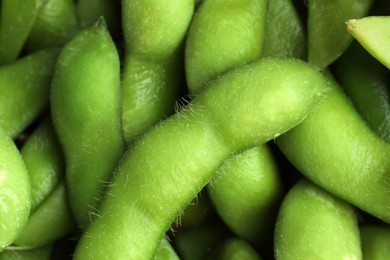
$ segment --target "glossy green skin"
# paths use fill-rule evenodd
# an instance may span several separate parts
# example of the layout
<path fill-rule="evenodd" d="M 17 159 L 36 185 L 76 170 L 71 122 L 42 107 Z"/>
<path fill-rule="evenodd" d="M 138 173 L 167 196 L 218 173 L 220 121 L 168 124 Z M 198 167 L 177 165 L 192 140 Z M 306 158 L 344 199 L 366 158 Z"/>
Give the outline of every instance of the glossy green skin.
<path fill-rule="evenodd" d="M 265 27 L 266 7 L 266 0 L 209 0 L 202 3 L 197 10 L 191 23 L 186 42 L 185 53 L 185 62 L 186 78 L 189 90 L 193 94 L 199 93 L 204 89 L 205 83 L 212 80 L 222 73 L 242 63 L 254 60 L 260 56 L 262 47 Z"/>
<path fill-rule="evenodd" d="M 293 4 L 292 0 L 272 0 L 268 2 L 266 14 L 266 25 L 264 41 L 262 49 L 262 55 L 266 57 L 272 56 L 273 57 L 291 57 L 306 60 L 307 52 L 307 47 L 306 30 Z"/>
<path fill-rule="evenodd" d="M 360 246 L 359 227 L 358 229 L 357 217 L 352 206 L 344 201 L 336 197 L 312 183 L 303 179 L 293 186 L 284 199 L 279 212 L 275 230 L 275 259 L 279 260 L 286 259 L 292 260 L 297 259 L 327 259 L 331 256 L 332 259 L 362 259 L 362 254 Z"/>
<path fill-rule="evenodd" d="M 27 170 L 19 151 L 11 138 L 0 128 L 0 193 L 0 252 L 14 241 L 20 233 L 27 221 L 30 212 L 31 204 L 31 198 L 29 178 Z"/>
<path fill-rule="evenodd" d="M 99 259 L 151 259 L 161 239 L 173 221 L 203 188 L 225 159 L 235 153 L 256 145 L 265 143 L 300 123 L 312 110 L 322 98 L 326 87 L 321 74 L 305 63 L 297 60 L 285 60 L 263 59 L 236 69 L 213 81 L 209 87 L 178 113 L 150 130 L 124 155 L 114 174 L 113 184 L 109 186 L 98 213 L 99 217 L 95 219 L 83 234 L 76 249 L 74 259 L 84 259 L 88 257 Z"/>
<path fill-rule="evenodd" d="M 65 166 L 62 151 L 53 127 L 50 117 L 46 115 L 34 132 L 28 137 L 21 150 L 21 154 L 29 174 L 31 190 L 32 211 L 40 205 L 57 185 L 64 176 L 64 168 Z"/>
<path fill-rule="evenodd" d="M 332 77 L 328 74 L 329 85 L 332 89 L 314 112 L 301 124 L 284 135 L 275 140 L 278 146 L 291 163 L 305 176 L 325 189 L 367 212 L 385 221 L 390 223 L 390 198 L 389 187 L 390 179 L 389 175 L 390 163 L 389 159 L 390 151 L 390 144 L 378 137 L 367 125 L 344 94 Z"/>
<path fill-rule="evenodd" d="M 353 18 L 360 18 L 367 15 L 374 0 L 329 0 L 325 1 L 321 0 L 308 0 L 308 61 L 314 66 L 320 68 L 326 68 L 338 58 L 347 48 L 353 39 L 351 35 L 346 31 L 345 24 L 346 21 Z"/>
<path fill-rule="evenodd" d="M 37 118 L 40 113 L 42 113 L 49 103 L 49 97 L 51 80 L 55 62 L 57 61 L 58 50 L 54 49 L 48 49 L 30 55 L 4 66 L 0 67 L 0 121 L 0 126 L 13 138 L 17 137 L 23 130 Z"/>
<path fill-rule="evenodd" d="M 30 177 L 32 205 L 28 221 L 23 230 L 14 243 L 16 245 L 24 247 L 40 247 L 52 243 L 67 234 L 75 225 L 75 223 L 72 212 L 68 204 L 64 178 L 64 160 L 60 145 L 58 141 L 50 118 L 46 116 L 38 127 L 32 134 L 23 146 L 21 152 L 24 161 Z"/>
<path fill-rule="evenodd" d="M 352 101 L 357 110 L 370 127 L 382 138 L 389 141 L 390 139 L 390 95 L 388 87 L 390 84 L 390 77 L 389 70 L 374 58 L 360 46 L 358 42 L 353 42 L 347 50 L 335 63 L 335 74 L 336 78 L 347 95 Z"/>
<path fill-rule="evenodd" d="M 266 247 L 273 234 L 273 224 L 275 220 L 278 208 L 283 195 L 283 186 L 275 160 L 268 146 L 262 145 L 239 154 L 226 161 L 213 177 L 208 187 L 211 199 L 217 212 L 234 233 L 255 245 L 264 249 L 270 249 Z"/>
<path fill-rule="evenodd" d="M 388 258 L 390 254 L 390 228 L 388 225 L 380 224 L 368 224 L 360 227 L 360 233 L 362 248 L 363 255 L 363 259 L 378 260 L 383 260 Z"/>
<path fill-rule="evenodd" d="M 118 53 L 102 19 L 97 25 L 79 32 L 62 50 L 53 77 L 51 97 L 51 106 L 54 125 L 65 155 L 66 167 L 66 182 L 68 190 L 70 204 L 79 225 L 84 226 L 89 224 L 100 199 L 101 195 L 109 181 L 113 170 L 123 152 L 124 143 L 120 121 L 120 70 Z"/>
<path fill-rule="evenodd" d="M 48 0 L 31 0 L 27 1 L 23 0 L 1 0 L 0 27 L 0 65 L 3 65 L 13 61 L 18 57 L 27 39 L 29 33 L 40 10 Z"/>
<path fill-rule="evenodd" d="M 122 0 L 122 27 L 124 39 L 124 65 L 122 75 L 122 123 L 127 144 L 131 143 L 153 125 L 173 113 L 175 102 L 181 93 L 182 88 L 185 84 L 184 79 L 182 47 L 187 30 L 193 14 L 194 6 L 194 0 L 169 0 L 164 1 L 156 0 L 144 1 Z"/>
<path fill-rule="evenodd" d="M 390 51 L 389 40 L 390 34 L 390 14 L 387 16 L 375 16 L 365 17 L 360 19 L 347 21 L 347 28 L 351 35 L 374 57 L 389 69 L 390 69 Z"/>
<path fill-rule="evenodd" d="M 52 259 L 51 257 L 51 253 L 53 250 L 53 245 L 48 245 L 43 247 L 37 248 L 29 249 L 18 247 L 10 247 L 6 250 L 0 253 L 0 260 L 48 260 Z"/>
<path fill-rule="evenodd" d="M 244 240 L 240 238 L 230 238 L 223 241 L 215 248 L 209 253 L 208 259 L 213 260 L 237 260 L 241 259 L 252 260 L 261 260 L 262 258 L 258 253 L 249 243 Z"/>
<path fill-rule="evenodd" d="M 48 0 L 39 13 L 30 31 L 26 44 L 26 51 L 31 52 L 51 47 L 62 47 L 80 28 L 76 13 L 74 1 L 72 0 Z"/>

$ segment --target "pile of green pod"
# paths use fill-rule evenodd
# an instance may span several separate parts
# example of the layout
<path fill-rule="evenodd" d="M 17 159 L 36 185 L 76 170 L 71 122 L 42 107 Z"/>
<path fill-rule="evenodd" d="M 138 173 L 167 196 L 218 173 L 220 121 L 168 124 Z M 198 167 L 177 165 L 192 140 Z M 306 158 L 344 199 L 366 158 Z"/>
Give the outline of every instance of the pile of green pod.
<path fill-rule="evenodd" d="M 208 259 L 390 259 L 390 1 L 383 0 L 147 0 L 0 0 L 0 259 L 121 259 L 197 260 Z"/>

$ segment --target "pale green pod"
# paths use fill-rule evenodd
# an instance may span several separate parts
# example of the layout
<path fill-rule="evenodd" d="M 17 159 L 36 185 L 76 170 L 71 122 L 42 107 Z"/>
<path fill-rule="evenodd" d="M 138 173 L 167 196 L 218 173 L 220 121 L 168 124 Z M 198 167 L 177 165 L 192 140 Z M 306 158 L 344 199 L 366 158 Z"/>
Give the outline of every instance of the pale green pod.
<path fill-rule="evenodd" d="M 232 155 L 254 146 L 259 145 L 271 140 L 301 123 L 319 103 L 327 89 L 322 75 L 305 62 L 297 60 L 279 59 L 262 59 L 231 71 L 216 79 L 188 105 L 175 115 L 155 126 L 134 144 L 123 156 L 114 173 L 112 183 L 107 189 L 99 209 L 98 215 L 83 233 L 75 251 L 74 259 L 94 258 L 99 259 L 150 259 L 154 254 L 163 236 L 175 219 L 202 189 L 223 162 Z"/>
<path fill-rule="evenodd" d="M 363 259 L 374 260 L 383 260 L 387 259 L 390 255 L 390 228 L 388 224 L 365 224 L 360 227 L 360 231 L 361 241 L 362 247 Z"/>
<path fill-rule="evenodd" d="M 389 40 L 390 34 L 390 13 L 389 16 L 374 16 L 366 17 L 359 19 L 352 19 L 347 22 L 347 29 L 352 36 L 373 56 L 390 70 L 390 44 Z"/>
<path fill-rule="evenodd" d="M 193 94 L 200 93 L 207 82 L 212 80 L 224 72 L 242 63 L 254 60 L 260 56 L 263 43 L 266 17 L 267 0 L 209 0 L 203 2 L 197 10 L 191 23 L 186 41 L 185 54 L 185 62 L 186 78 L 189 90 Z"/>
<path fill-rule="evenodd" d="M 122 155 L 124 147 L 123 134 L 121 126 L 120 95 L 120 68 L 118 52 L 107 30 L 104 20 L 102 18 L 95 26 L 84 29 L 74 36 L 64 47 L 61 52 L 54 72 L 51 91 L 51 107 L 54 126 L 64 153 L 66 166 L 66 182 L 70 204 L 79 225 L 84 227 L 89 224 L 97 207 L 101 196 L 109 182 L 113 170 Z"/>
<path fill-rule="evenodd" d="M 286 259 L 290 260 L 301 259 L 362 259 L 362 254 L 360 244 L 360 238 L 357 217 L 353 207 L 348 203 L 320 188 L 314 184 L 304 179 L 302 179 L 292 187 L 284 199 L 281 206 L 276 224 L 274 240 L 275 240 L 275 260 L 281 260 Z"/>
<path fill-rule="evenodd" d="M 278 146 L 291 163 L 305 176 L 323 188 L 367 212 L 385 221 L 390 223 L 390 197 L 389 188 L 390 178 L 389 174 L 390 168 L 390 147 L 389 143 L 379 137 L 371 130 L 353 106 L 331 75 L 327 73 L 328 84 L 332 89 L 314 112 L 301 124 L 275 140 Z"/>
<path fill-rule="evenodd" d="M 13 141 L 4 130 L 0 128 L 0 209 L 0 253 L 6 247 L 13 243 L 21 232 L 27 221 L 30 212 L 31 204 L 30 186 L 28 173 L 19 151 Z"/>
<path fill-rule="evenodd" d="M 183 46 L 186 35 L 194 10 L 194 0 L 167 0 L 163 1 L 157 0 L 142 1 L 138 0 L 122 0 L 122 27 L 124 39 L 124 62 L 122 74 L 122 121 L 126 143 L 130 144 L 153 125 L 174 113 L 175 103 L 183 91 L 185 86 L 183 66 Z"/>
<path fill-rule="evenodd" d="M 42 7 L 46 4 L 48 0 L 1 0 L 0 17 L 0 65 L 4 65 L 17 59 L 27 39 L 34 22 Z"/>
<path fill-rule="evenodd" d="M 213 248 L 209 254 L 207 259 L 212 260 L 261 260 L 262 258 L 258 253 L 248 242 L 241 238 L 234 237 L 232 238 L 228 238 L 219 243 L 215 248 Z"/>
<path fill-rule="evenodd" d="M 0 253 L 0 260 L 48 260 L 52 259 L 51 254 L 53 250 L 53 245 L 51 244 L 43 247 L 35 248 L 29 248 L 13 246 L 7 248 L 7 249 Z"/>
<path fill-rule="evenodd" d="M 40 115 L 49 104 L 50 88 L 51 81 L 55 63 L 57 59 L 58 53 L 58 49 L 48 49 L 34 53 L 4 66 L 0 67 L 0 126 L 13 138 L 15 138 Z"/>

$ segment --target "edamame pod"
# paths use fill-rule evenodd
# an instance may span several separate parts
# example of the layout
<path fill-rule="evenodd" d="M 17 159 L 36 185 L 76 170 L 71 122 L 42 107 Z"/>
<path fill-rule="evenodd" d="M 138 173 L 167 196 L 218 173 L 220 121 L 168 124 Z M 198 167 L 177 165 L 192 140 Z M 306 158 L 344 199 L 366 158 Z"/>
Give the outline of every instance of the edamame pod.
<path fill-rule="evenodd" d="M 48 260 L 52 259 L 51 257 L 51 253 L 53 249 L 53 245 L 48 245 L 43 247 L 37 248 L 33 248 L 13 247 L 9 247 L 5 250 L 0 253 L 0 260 Z"/>
<path fill-rule="evenodd" d="M 20 53 L 27 39 L 28 35 L 41 8 L 46 4 L 48 0 L 1 0 L 0 17 L 0 66 L 16 60 Z"/>
<path fill-rule="evenodd" d="M 80 26 L 76 14 L 74 0 L 48 0 L 39 13 L 30 31 L 25 47 L 28 52 L 32 52 L 43 49 L 53 47 L 61 47 L 78 31 Z"/>
<path fill-rule="evenodd" d="M 74 259 L 94 258 L 99 259 L 150 259 L 154 254 L 164 234 L 176 217 L 204 187 L 219 167 L 229 156 L 254 146 L 262 144 L 289 130 L 304 120 L 322 98 L 327 89 L 321 74 L 306 63 L 298 60 L 262 59 L 233 70 L 216 79 L 188 105 L 175 115 L 153 127 L 127 151 L 114 172 L 113 183 L 108 188 L 100 206 L 97 217 L 84 232 L 76 248 Z"/>
<path fill-rule="evenodd" d="M 306 32 L 303 24 L 293 4 L 292 0 L 269 0 L 266 13 L 266 25 L 264 43 L 262 49 L 262 56 L 269 57 L 269 56 L 278 57 L 286 57 L 299 58 L 306 61 L 307 51 L 307 45 Z"/>
<path fill-rule="evenodd" d="M 6 247 L 13 243 L 22 230 L 27 221 L 30 212 L 31 204 L 30 184 L 29 182 L 28 173 L 21 156 L 16 146 L 10 137 L 0 127 L 0 211 L 0 253 Z"/>
<path fill-rule="evenodd" d="M 347 22 L 347 29 L 350 33 L 368 52 L 389 69 L 390 69 L 390 46 L 389 42 L 390 32 L 390 15 L 388 16 L 372 16 L 366 17 L 359 19 L 352 19 Z"/>
<path fill-rule="evenodd" d="M 320 68 L 326 68 L 332 63 L 344 52 L 351 42 L 353 38 L 345 29 L 345 22 L 349 19 L 356 18 L 360 18 L 367 15 L 374 0 L 308 0 L 308 61 L 314 66 Z"/>
<path fill-rule="evenodd" d="M 335 76 L 346 94 L 352 101 L 357 110 L 373 131 L 377 133 L 381 138 L 390 141 L 390 95 L 388 87 L 390 86 L 390 77 L 389 70 L 374 58 L 367 52 L 355 41 L 351 45 L 347 50 L 335 63 Z"/>
<path fill-rule="evenodd" d="M 170 243 L 167 239 L 162 239 L 158 248 L 156 254 L 153 259 L 156 260 L 180 260 L 180 259 L 177 255 L 174 249 Z"/>
<path fill-rule="evenodd" d="M 167 0 L 163 1 L 157 0 L 122 0 L 122 22 L 124 41 L 124 65 L 122 73 L 122 121 L 126 143 L 131 143 L 153 125 L 174 112 L 175 102 L 181 93 L 181 86 L 185 85 L 184 78 L 182 50 L 187 30 L 193 14 L 194 6 L 194 0 Z"/>
<path fill-rule="evenodd" d="M 306 177 L 326 190 L 336 195 L 365 211 L 385 221 L 390 223 L 390 196 L 388 184 L 390 180 L 390 163 L 389 159 L 390 151 L 390 144 L 379 137 L 369 128 L 329 73 L 326 74 L 331 90 L 315 111 L 301 124 L 275 140 L 278 146 L 291 163 Z"/>
<path fill-rule="evenodd" d="M 382 260 L 387 259 L 390 254 L 390 229 L 389 225 L 385 224 L 367 224 L 360 227 L 360 234 L 362 247 L 363 259 L 376 260 Z"/>
<path fill-rule="evenodd" d="M 275 160 L 268 146 L 262 145 L 243 152 L 227 160 L 215 174 L 208 186 L 208 190 L 213 203 L 216 210 L 225 223 L 234 233 L 248 241 L 263 251 L 271 248 L 269 237 L 273 235 L 273 225 L 283 194 L 283 187 L 282 183 Z"/>
<path fill-rule="evenodd" d="M 64 168 L 65 166 L 62 151 L 56 135 L 49 115 L 47 113 L 37 127 L 24 144 L 21 149 L 21 155 L 28 171 L 31 189 L 31 198 L 32 202 L 31 209 L 33 211 L 41 204 L 57 185 L 64 176 Z"/>
<path fill-rule="evenodd" d="M 207 82 L 214 79 L 222 73 L 242 63 L 254 60 L 261 55 L 265 26 L 266 8 L 267 0 L 209 0 L 202 3 L 197 10 L 190 27 L 186 41 L 185 54 L 185 63 L 186 77 L 189 90 L 193 94 L 201 92 Z"/>
<path fill-rule="evenodd" d="M 20 59 L 7 65 L 0 67 L 0 126 L 13 138 L 17 137 L 23 130 L 37 118 L 49 104 L 50 86 L 55 63 L 57 59 L 58 49 L 49 49 L 37 52 Z"/>
<path fill-rule="evenodd" d="M 78 224 L 83 227 L 89 224 L 99 202 L 100 197 L 109 181 L 112 172 L 123 152 L 124 143 L 120 117 L 120 72 L 119 57 L 115 46 L 107 30 L 104 20 L 102 19 L 94 26 L 83 30 L 78 33 L 65 45 L 60 54 L 53 77 L 51 96 L 51 106 L 54 125 L 65 156 L 66 168 L 66 181 L 70 204 Z"/>
<path fill-rule="evenodd" d="M 336 197 L 303 178 L 292 187 L 284 199 L 279 212 L 275 230 L 275 260 L 289 259 L 287 260 L 301 259 L 343 259 L 362 259 L 362 254 L 360 246 L 360 238 L 357 217 L 352 206 L 338 197 Z"/>

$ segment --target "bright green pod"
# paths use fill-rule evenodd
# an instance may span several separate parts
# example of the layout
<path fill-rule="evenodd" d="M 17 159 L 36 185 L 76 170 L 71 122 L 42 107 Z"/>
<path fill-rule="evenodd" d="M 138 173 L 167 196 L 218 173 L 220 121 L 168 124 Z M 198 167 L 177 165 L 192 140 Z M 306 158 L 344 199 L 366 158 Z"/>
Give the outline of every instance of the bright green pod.
<path fill-rule="evenodd" d="M 272 0 L 268 2 L 266 17 L 266 25 L 264 41 L 262 49 L 262 55 L 266 57 L 272 56 L 273 57 L 287 57 L 298 58 L 306 61 L 307 51 L 307 47 L 306 30 L 294 5 L 292 0 Z"/>
<path fill-rule="evenodd" d="M 19 134 L 37 118 L 49 104 L 50 86 L 55 63 L 57 59 L 58 49 L 50 49 L 34 53 L 4 66 L 0 67 L 0 125 L 12 138 L 16 138 Z"/>
<path fill-rule="evenodd" d="M 31 208 L 32 211 L 40 205 L 57 185 L 64 176 L 64 170 L 65 166 L 62 151 L 50 118 L 47 114 L 40 122 L 38 126 L 28 138 L 21 149 L 21 154 L 29 174 L 29 177 L 31 189 L 31 199 L 32 203 Z"/>
<path fill-rule="evenodd" d="M 0 253 L 6 247 L 13 243 L 22 230 L 27 221 L 30 212 L 31 204 L 30 184 L 27 170 L 19 151 L 13 141 L 4 130 L 0 128 L 0 209 Z"/>
<path fill-rule="evenodd" d="M 194 0 L 167 0 L 163 1 L 157 0 L 122 0 L 122 27 L 124 39 L 124 62 L 122 74 L 122 123 L 127 144 L 131 143 L 153 125 L 174 112 L 175 103 L 185 86 L 183 66 L 183 46 L 187 30 L 193 14 L 194 6 Z"/>
<path fill-rule="evenodd" d="M 260 56 L 263 43 L 265 27 L 266 10 L 267 0 L 207 0 L 202 3 L 197 10 L 191 23 L 186 41 L 185 54 L 185 63 L 186 77 L 189 90 L 193 94 L 201 92 L 206 82 L 211 81 L 222 73 L 242 63 L 254 60 Z"/>
<path fill-rule="evenodd" d="M 79 22 L 77 18 L 74 1 L 72 0 L 48 0 L 39 13 L 30 31 L 25 47 L 28 52 L 32 52 L 43 49 L 53 47 L 62 47 L 79 29 Z"/>
<path fill-rule="evenodd" d="M 372 16 L 366 17 L 359 19 L 352 19 L 347 22 L 347 30 L 369 53 L 389 69 L 390 69 L 390 46 L 389 42 L 390 34 L 390 13 L 389 16 Z"/>
<path fill-rule="evenodd" d="M 53 245 L 48 245 L 43 247 L 37 248 L 31 248 L 17 247 L 11 246 L 13 247 L 8 247 L 7 249 L 0 253 L 0 260 L 48 260 L 52 259 L 51 254 L 53 250 Z"/>
<path fill-rule="evenodd" d="M 102 19 L 94 26 L 83 30 L 76 34 L 62 49 L 53 77 L 51 96 L 51 103 L 52 115 L 55 129 L 64 152 L 66 167 L 66 182 L 68 190 L 70 204 L 79 225 L 83 227 L 89 224 L 98 204 L 100 197 L 109 181 L 112 172 L 123 152 L 124 144 L 120 116 L 120 65 L 117 50 L 107 30 L 104 20 Z"/>
<path fill-rule="evenodd" d="M 275 140 L 282 152 L 295 167 L 305 176 L 326 190 L 340 197 L 363 210 L 385 221 L 390 223 L 390 194 L 388 190 L 390 162 L 388 158 L 390 154 L 390 144 L 379 137 L 372 131 L 358 113 L 332 76 L 328 72 L 327 77 L 331 90 L 315 111 L 301 124 Z"/>
<path fill-rule="evenodd" d="M 14 242 L 15 245 L 23 247 L 29 247 L 36 248 L 53 243 L 54 242 L 68 234 L 76 225 L 73 215 L 68 203 L 65 184 L 65 181 L 61 181 L 46 198 L 44 202 L 39 205 L 33 212 L 31 212 L 28 220 L 21 233 Z"/>
<path fill-rule="evenodd" d="M 0 17 L 0 65 L 3 65 L 13 61 L 18 57 L 27 39 L 28 35 L 41 8 L 45 5 L 48 0 L 1 0 Z"/>
<path fill-rule="evenodd" d="M 218 244 L 215 249 L 214 247 L 209 254 L 207 259 L 214 260 L 237 260 L 241 259 L 252 260 L 261 260 L 262 258 L 258 253 L 249 243 L 244 240 L 240 238 L 234 237 L 236 238 L 230 238 L 226 239 Z"/>
<path fill-rule="evenodd" d="M 390 141 L 390 95 L 388 87 L 390 86 L 390 77 L 389 70 L 374 58 L 367 52 L 355 41 L 351 45 L 341 57 L 334 64 L 336 78 L 347 95 L 352 101 L 357 110 L 373 131 L 377 133 L 381 138 Z"/>
<path fill-rule="evenodd" d="M 360 227 L 360 231 L 361 243 L 362 247 L 363 259 L 376 260 L 384 260 L 388 258 L 390 254 L 390 229 L 389 225 L 383 224 L 367 224 Z"/>
<path fill-rule="evenodd" d="M 374 1 L 372 0 L 308 0 L 308 61 L 314 66 L 320 68 L 326 68 L 338 58 L 347 48 L 354 38 L 345 30 L 345 22 L 350 19 L 363 17 L 368 14 L 371 6 Z"/>
<path fill-rule="evenodd" d="M 316 185 L 304 179 L 303 179 L 292 187 L 283 200 L 278 216 L 275 229 L 275 260 L 281 260 L 286 259 L 290 260 L 299 259 L 362 259 L 359 231 L 357 219 L 354 209 L 350 204 L 320 188 Z"/>
<path fill-rule="evenodd" d="M 76 248 L 74 259 L 84 259 L 88 257 L 99 259 L 150 259 L 154 254 L 163 236 L 175 219 L 208 182 L 224 160 L 233 154 L 264 143 L 289 130 L 304 120 L 322 98 L 327 89 L 322 75 L 305 62 L 297 60 L 279 59 L 262 59 L 233 70 L 216 79 L 188 105 L 178 113 L 153 127 L 127 151 L 115 170 L 112 184 L 108 187 L 99 209 L 98 216 L 84 232 Z"/>
<path fill-rule="evenodd" d="M 225 161 L 225 162 L 213 177 L 210 183 L 207 187 L 212 201 L 217 212 L 226 224 L 236 235 L 245 239 L 257 247 L 263 250 L 268 250 L 273 247 L 269 238 L 273 236 L 273 224 L 275 221 L 278 208 L 283 195 L 284 187 L 273 155 L 267 145 L 263 145 L 243 152 Z"/>

